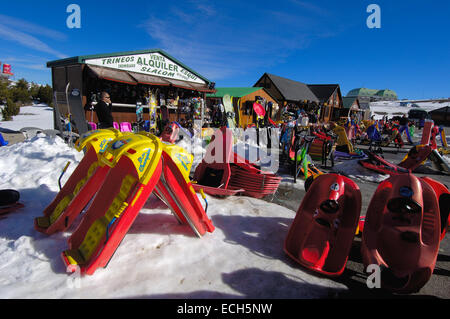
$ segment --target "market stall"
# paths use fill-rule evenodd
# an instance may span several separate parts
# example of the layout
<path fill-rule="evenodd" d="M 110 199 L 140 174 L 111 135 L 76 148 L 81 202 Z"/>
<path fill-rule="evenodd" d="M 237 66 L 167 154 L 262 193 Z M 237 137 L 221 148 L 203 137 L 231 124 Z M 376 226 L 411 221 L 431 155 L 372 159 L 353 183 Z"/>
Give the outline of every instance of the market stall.
<path fill-rule="evenodd" d="M 155 106 L 158 122 L 181 121 L 187 126 L 192 126 L 195 120 L 201 121 L 205 120 L 205 104 L 206 94 L 215 92 L 213 83 L 162 50 L 161 49 L 125 52 L 84 56 L 80 56 L 48 62 L 46 66 L 52 69 L 52 79 L 54 95 L 54 127 L 62 131 L 70 130 L 79 134 L 86 132 L 90 127 L 88 123 L 97 123 L 97 119 L 94 108 L 102 91 L 110 93 L 112 104 L 112 114 L 115 122 L 119 123 L 124 122 L 135 124 L 140 120 L 137 110 L 143 110 L 142 121 L 150 121 L 151 104 Z"/>

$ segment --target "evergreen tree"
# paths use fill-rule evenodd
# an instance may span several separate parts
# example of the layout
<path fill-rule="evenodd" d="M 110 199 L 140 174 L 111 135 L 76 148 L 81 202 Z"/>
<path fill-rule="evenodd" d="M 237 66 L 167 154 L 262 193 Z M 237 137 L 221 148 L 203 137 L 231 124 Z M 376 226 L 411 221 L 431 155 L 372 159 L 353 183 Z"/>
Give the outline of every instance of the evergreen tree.
<path fill-rule="evenodd" d="M 14 103 L 18 103 L 22 105 L 27 104 L 31 102 L 31 98 L 29 85 L 27 81 L 26 80 L 22 78 L 16 82 L 16 84 L 12 89 L 12 95 L 13 101 Z"/>

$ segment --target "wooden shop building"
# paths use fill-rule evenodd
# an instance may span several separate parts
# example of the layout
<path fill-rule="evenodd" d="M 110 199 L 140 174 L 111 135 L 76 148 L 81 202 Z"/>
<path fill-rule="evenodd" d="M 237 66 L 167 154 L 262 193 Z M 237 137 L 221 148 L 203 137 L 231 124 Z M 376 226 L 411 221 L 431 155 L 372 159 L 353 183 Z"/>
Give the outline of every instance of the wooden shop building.
<path fill-rule="evenodd" d="M 64 130 L 64 118 L 70 113 L 73 126 L 76 133 L 82 134 L 88 130 L 88 122 L 97 122 L 96 114 L 92 111 L 92 107 L 99 99 L 100 92 L 105 91 L 111 95 L 113 119 L 117 122 L 136 122 L 136 105 L 141 102 L 144 107 L 144 120 L 149 120 L 148 107 L 146 100 L 150 93 L 157 97 L 158 110 L 165 107 L 170 121 L 176 120 L 183 116 L 189 116 L 189 114 L 183 114 L 183 110 L 190 109 L 184 107 L 183 103 L 189 104 L 190 99 L 202 99 L 206 102 L 206 94 L 215 92 L 214 83 L 160 49 L 79 56 L 48 62 L 47 67 L 51 68 L 54 97 L 54 123 L 55 129 Z"/>

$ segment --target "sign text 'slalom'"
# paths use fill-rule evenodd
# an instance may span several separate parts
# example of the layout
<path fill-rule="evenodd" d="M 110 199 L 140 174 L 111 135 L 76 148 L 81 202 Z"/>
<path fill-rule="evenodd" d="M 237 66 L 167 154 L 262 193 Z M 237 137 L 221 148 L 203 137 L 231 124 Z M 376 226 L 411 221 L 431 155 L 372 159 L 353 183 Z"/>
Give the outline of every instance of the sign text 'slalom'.
<path fill-rule="evenodd" d="M 88 64 L 94 65 L 129 71 L 139 73 L 164 77 L 181 80 L 202 84 L 206 83 L 197 76 L 180 65 L 172 61 L 166 57 L 158 53 L 150 53 L 148 54 L 144 54 L 121 56 L 93 59 L 89 59 L 85 61 Z"/>

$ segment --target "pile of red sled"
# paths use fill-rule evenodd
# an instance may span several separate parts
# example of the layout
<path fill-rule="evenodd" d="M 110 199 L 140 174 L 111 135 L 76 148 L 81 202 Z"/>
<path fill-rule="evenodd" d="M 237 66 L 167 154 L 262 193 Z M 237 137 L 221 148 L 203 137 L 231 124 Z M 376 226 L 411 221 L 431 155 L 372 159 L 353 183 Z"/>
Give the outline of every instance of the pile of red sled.
<path fill-rule="evenodd" d="M 221 128 L 215 132 L 207 149 L 205 156 L 202 161 L 197 167 L 194 174 L 194 180 L 197 182 L 193 185 L 196 190 L 201 189 L 206 193 L 216 196 L 224 196 L 235 195 L 239 193 L 243 195 L 259 198 L 275 193 L 280 183 L 282 178 L 270 172 L 263 171 L 254 164 L 237 154 L 233 150 L 233 139 L 232 132 L 226 128 Z"/>
<path fill-rule="evenodd" d="M 446 174 L 450 174 L 450 168 L 448 164 L 437 151 L 428 145 L 417 145 L 410 150 L 404 160 L 398 164 L 391 163 L 373 152 L 365 151 L 367 158 L 365 159 L 359 160 L 359 164 L 366 168 L 379 173 L 391 175 L 403 174 L 415 170 L 425 162 L 430 159 L 433 167 L 439 171 Z"/>
<path fill-rule="evenodd" d="M 369 204 L 362 234 L 361 252 L 364 266 L 374 265 L 379 267 L 381 274 L 381 287 L 396 293 L 410 293 L 417 292 L 427 283 L 433 272 L 437 258 L 440 244 L 449 225 L 450 191 L 442 184 L 428 177 L 419 178 L 410 173 L 391 176 L 379 185 Z M 327 276 L 340 276 L 345 268 L 356 231 L 360 223 L 361 193 L 357 184 L 348 178 L 337 174 L 323 174 L 314 181 L 303 199 L 288 233 L 285 243 L 284 250 L 290 257 L 306 268 Z"/>

